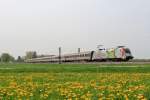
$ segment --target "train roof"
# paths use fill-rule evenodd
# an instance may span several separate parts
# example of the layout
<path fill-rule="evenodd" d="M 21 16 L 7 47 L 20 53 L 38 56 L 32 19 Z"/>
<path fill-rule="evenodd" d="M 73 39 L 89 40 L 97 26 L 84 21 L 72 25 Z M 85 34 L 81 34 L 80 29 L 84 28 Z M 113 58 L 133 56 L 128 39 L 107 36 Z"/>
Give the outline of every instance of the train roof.
<path fill-rule="evenodd" d="M 117 46 L 118 48 L 122 48 L 126 46 Z"/>
<path fill-rule="evenodd" d="M 84 54 L 88 54 L 92 51 L 86 51 L 84 52 L 76 53 L 64 54 L 60 56 L 68 56 L 77 55 Z M 27 59 L 28 60 L 34 60 L 47 59 L 55 57 L 58 57 L 58 55 L 54 55 L 54 56 L 40 57 L 39 58 Z"/>
<path fill-rule="evenodd" d="M 61 56 L 66 56 L 73 55 L 86 54 L 91 53 L 91 51 L 86 51 L 84 52 L 76 53 L 64 54 Z"/>

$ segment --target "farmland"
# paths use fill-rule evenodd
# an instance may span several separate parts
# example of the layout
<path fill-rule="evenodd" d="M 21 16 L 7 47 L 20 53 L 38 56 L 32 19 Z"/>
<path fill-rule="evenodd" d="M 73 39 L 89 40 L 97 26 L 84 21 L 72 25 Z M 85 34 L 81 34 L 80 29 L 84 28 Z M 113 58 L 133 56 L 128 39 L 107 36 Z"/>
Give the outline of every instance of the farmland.
<path fill-rule="evenodd" d="M 62 65 L 56 64 L 0 64 L 0 100 L 56 100 L 110 100 L 114 99 L 125 100 L 145 100 L 150 99 L 150 64 L 94 64 L 60 64 Z"/>

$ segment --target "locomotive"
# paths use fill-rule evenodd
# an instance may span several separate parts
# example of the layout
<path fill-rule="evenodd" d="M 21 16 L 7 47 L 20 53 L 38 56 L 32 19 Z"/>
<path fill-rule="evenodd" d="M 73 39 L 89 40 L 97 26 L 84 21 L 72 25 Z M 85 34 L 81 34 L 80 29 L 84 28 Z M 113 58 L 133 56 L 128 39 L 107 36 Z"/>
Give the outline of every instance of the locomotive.
<path fill-rule="evenodd" d="M 99 48 L 98 50 L 94 51 L 79 52 L 77 53 L 66 54 L 59 56 L 54 55 L 56 56 L 43 57 L 30 59 L 28 59 L 24 62 L 33 63 L 42 63 L 46 62 L 44 63 L 53 62 L 59 62 L 61 59 L 61 62 L 69 62 L 84 61 L 90 62 L 93 61 L 130 61 L 128 60 L 135 58 L 132 55 L 132 54 L 129 48 L 128 48 L 124 46 L 118 46 L 118 47 L 106 49 L 105 48 L 103 49 Z"/>

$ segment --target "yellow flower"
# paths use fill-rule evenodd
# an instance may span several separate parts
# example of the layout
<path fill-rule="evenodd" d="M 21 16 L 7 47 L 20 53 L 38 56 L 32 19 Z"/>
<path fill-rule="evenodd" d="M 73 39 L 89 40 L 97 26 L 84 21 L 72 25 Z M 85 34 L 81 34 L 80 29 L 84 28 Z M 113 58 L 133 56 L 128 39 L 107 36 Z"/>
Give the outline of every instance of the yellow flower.
<path fill-rule="evenodd" d="M 139 99 L 144 99 L 144 95 L 142 94 L 138 94 L 137 97 Z"/>
<path fill-rule="evenodd" d="M 90 80 L 90 86 L 92 87 L 96 87 L 96 81 L 92 80 L 91 82 Z"/>

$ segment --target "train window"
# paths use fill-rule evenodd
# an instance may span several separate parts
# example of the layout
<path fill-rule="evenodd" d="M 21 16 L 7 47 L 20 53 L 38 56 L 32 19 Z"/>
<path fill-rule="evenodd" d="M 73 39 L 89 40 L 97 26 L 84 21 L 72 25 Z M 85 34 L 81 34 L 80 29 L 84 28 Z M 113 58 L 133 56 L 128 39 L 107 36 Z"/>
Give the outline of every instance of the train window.
<path fill-rule="evenodd" d="M 131 53 L 129 49 L 125 49 L 126 54 L 127 53 Z"/>
<path fill-rule="evenodd" d="M 85 56 L 89 56 L 89 54 L 85 54 Z"/>

